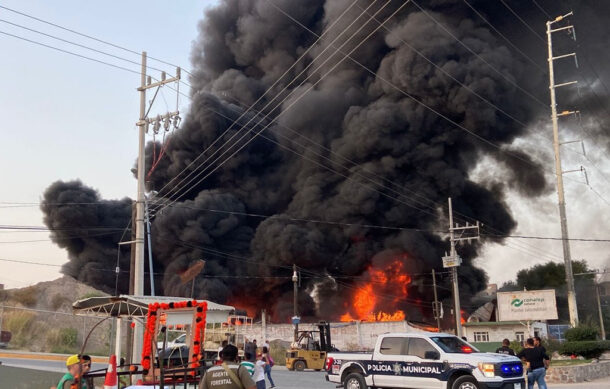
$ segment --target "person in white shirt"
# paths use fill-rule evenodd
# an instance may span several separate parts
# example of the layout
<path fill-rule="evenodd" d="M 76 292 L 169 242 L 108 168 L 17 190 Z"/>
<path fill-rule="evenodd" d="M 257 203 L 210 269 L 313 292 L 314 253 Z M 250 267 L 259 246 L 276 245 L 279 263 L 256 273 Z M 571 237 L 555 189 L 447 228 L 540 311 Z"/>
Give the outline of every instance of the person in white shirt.
<path fill-rule="evenodd" d="M 256 361 L 254 375 L 252 377 L 256 384 L 256 389 L 266 389 L 265 378 L 265 367 L 266 363 L 263 359 L 262 353 L 258 353 L 256 357 Z"/>

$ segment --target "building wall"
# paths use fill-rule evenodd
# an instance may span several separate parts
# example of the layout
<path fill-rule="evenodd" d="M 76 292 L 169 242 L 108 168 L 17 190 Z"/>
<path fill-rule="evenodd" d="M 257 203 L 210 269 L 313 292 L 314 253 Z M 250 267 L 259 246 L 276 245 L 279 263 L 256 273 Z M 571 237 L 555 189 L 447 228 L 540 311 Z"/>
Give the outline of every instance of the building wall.
<path fill-rule="evenodd" d="M 463 332 L 468 341 L 475 342 L 500 342 L 506 338 L 510 340 L 517 340 L 517 333 L 523 333 L 524 338 L 528 338 L 527 332 L 527 328 L 525 325 L 517 324 L 509 324 L 505 325 L 494 325 L 486 326 L 482 325 L 472 326 L 464 326 L 464 331 Z M 537 332 L 541 338 L 547 338 L 547 327 L 545 323 L 536 322 L 531 324 L 531 337 Z M 475 333 L 488 333 L 488 339 L 484 340 L 480 338 L 476 340 Z"/>
<path fill-rule="evenodd" d="M 422 332 L 419 329 L 412 327 L 405 321 L 397 322 L 373 322 L 331 323 L 331 342 L 339 349 L 343 351 L 373 349 L 378 335 L 390 332 Z M 258 344 L 262 344 L 265 339 L 269 342 L 279 340 L 290 343 L 293 341 L 294 327 L 290 324 L 267 324 L 265 330 L 260 323 L 251 326 L 247 326 L 240 328 L 240 333 L 244 334 L 247 339 L 256 339 Z M 299 324 L 299 330 L 317 330 L 316 324 Z"/>

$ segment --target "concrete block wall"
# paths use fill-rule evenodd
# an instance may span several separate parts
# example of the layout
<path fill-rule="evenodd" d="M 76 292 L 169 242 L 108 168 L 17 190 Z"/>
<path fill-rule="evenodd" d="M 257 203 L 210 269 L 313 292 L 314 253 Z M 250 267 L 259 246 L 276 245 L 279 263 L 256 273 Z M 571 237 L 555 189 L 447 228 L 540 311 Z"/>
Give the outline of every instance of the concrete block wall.
<path fill-rule="evenodd" d="M 411 326 L 405 321 L 399 321 L 397 322 L 362 322 L 340 323 L 331 323 L 331 341 L 338 349 L 347 351 L 352 350 L 362 350 L 373 349 L 378 335 L 390 332 L 419 332 L 420 330 Z M 293 341 L 294 327 L 290 324 L 267 324 L 264 329 L 260 323 L 254 325 L 240 328 L 240 333 L 244 334 L 247 339 L 256 339 L 259 345 L 265 339 L 270 342 L 276 340 L 280 340 L 291 343 Z M 317 330 L 316 324 L 305 323 L 299 325 L 299 330 Z"/>
<path fill-rule="evenodd" d="M 600 362 L 580 365 L 566 366 L 552 367 L 547 371 L 546 380 L 549 383 L 577 383 L 606 377 L 610 376 L 610 361 L 608 362 Z"/>

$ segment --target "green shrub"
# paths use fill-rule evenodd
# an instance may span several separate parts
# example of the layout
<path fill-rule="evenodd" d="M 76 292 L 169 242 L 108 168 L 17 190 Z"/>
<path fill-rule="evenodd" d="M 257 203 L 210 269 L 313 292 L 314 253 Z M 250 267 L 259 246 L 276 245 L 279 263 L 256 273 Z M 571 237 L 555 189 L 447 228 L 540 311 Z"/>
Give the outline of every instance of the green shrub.
<path fill-rule="evenodd" d="M 566 340 L 569 342 L 583 341 L 596 340 L 598 335 L 598 329 L 590 325 L 582 324 L 576 327 L 568 329 L 565 334 Z"/>
<path fill-rule="evenodd" d="M 12 338 L 9 344 L 11 348 L 21 348 L 29 344 L 32 337 L 31 329 L 36 317 L 36 313 L 21 311 L 5 312 L 3 323 L 3 330 L 10 331 L 12 334 Z"/>
<path fill-rule="evenodd" d="M 588 359 L 597 358 L 605 351 L 610 350 L 610 341 L 567 341 L 562 344 L 560 348 L 559 353 L 565 355 L 571 355 L 573 354 L 581 356 Z"/>
<path fill-rule="evenodd" d="M 70 300 L 68 299 L 64 296 L 60 294 L 55 294 L 51 300 L 51 305 L 52 309 L 56 311 L 65 303 L 70 303 Z"/>
<path fill-rule="evenodd" d="M 542 342 L 543 348 L 544 346 L 546 350 L 548 355 L 550 356 L 555 352 L 560 350 L 562 343 L 556 340 L 552 339 L 543 339 Z"/>
<path fill-rule="evenodd" d="M 523 350 L 523 345 L 522 347 L 521 341 L 515 340 L 511 341 L 511 342 L 509 347 L 517 354 Z"/>
<path fill-rule="evenodd" d="M 48 349 L 54 353 L 70 353 L 77 352 L 77 337 L 78 333 L 76 329 L 72 328 L 60 328 L 49 331 L 46 340 Z"/>

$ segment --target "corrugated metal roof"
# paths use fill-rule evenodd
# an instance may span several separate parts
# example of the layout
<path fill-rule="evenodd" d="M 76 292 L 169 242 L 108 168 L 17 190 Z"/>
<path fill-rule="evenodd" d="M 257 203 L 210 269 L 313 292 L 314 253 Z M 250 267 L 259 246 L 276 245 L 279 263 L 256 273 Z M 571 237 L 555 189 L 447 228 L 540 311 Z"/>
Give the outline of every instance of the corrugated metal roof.
<path fill-rule="evenodd" d="M 76 314 L 86 315 L 105 316 L 120 317 L 118 316 L 137 317 L 143 317 L 147 315 L 148 311 L 148 305 L 155 302 L 166 303 L 188 301 L 193 300 L 183 297 L 157 296 L 139 296 L 122 295 L 118 296 L 113 296 L 93 297 L 76 301 L 72 306 Z M 208 311 L 225 311 L 229 312 L 235 309 L 233 306 L 224 305 L 205 300 L 208 304 Z"/>

